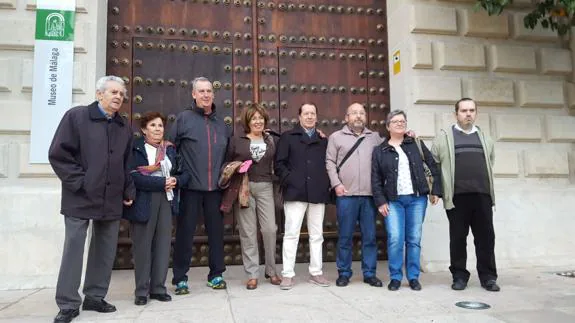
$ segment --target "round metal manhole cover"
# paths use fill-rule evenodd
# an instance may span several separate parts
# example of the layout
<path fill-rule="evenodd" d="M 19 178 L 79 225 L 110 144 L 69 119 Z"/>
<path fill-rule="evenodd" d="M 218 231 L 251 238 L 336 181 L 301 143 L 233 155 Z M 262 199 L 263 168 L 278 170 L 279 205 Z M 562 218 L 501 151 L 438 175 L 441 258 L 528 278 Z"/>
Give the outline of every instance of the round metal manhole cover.
<path fill-rule="evenodd" d="M 467 301 L 463 301 L 461 302 L 457 302 L 455 305 L 462 308 L 469 309 L 477 309 L 475 310 L 489 309 L 491 306 L 485 303 L 479 302 Z"/>
<path fill-rule="evenodd" d="M 557 272 L 556 274 L 560 276 L 565 277 L 575 278 L 575 271 L 567 271 L 565 272 Z"/>

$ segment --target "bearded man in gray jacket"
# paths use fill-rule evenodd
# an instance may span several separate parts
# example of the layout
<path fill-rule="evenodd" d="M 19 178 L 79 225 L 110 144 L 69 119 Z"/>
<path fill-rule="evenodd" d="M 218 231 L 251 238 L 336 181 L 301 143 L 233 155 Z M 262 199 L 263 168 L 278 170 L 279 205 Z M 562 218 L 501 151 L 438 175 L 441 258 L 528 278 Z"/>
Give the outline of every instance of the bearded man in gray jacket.
<path fill-rule="evenodd" d="M 371 156 L 374 148 L 383 142 L 379 133 L 366 128 L 367 118 L 365 109 L 360 103 L 354 103 L 347 108 L 345 119 L 346 124 L 342 129 L 330 135 L 327 148 L 326 165 L 332 188 L 336 194 L 337 217 L 339 234 L 337 257 L 336 261 L 339 274 L 336 285 L 340 287 L 347 286 L 352 275 L 351 265 L 352 261 L 352 242 L 356 224 L 359 220 L 362 240 L 362 261 L 363 281 L 371 286 L 382 287 L 382 281 L 376 277 L 377 254 L 376 231 L 376 221 L 377 209 L 372 198 L 371 177 Z M 356 148 L 342 164 L 343 160 L 357 142 Z"/>

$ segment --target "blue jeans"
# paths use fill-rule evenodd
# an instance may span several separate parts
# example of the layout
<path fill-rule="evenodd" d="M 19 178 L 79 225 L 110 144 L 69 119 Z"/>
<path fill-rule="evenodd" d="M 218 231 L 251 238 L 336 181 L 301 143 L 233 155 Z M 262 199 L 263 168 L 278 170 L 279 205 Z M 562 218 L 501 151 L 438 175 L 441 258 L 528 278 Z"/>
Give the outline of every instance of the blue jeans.
<path fill-rule="evenodd" d="M 406 245 L 406 274 L 408 280 L 418 279 L 420 272 L 420 255 L 421 249 L 420 244 L 422 233 L 422 225 L 424 220 L 427 203 L 427 196 L 405 195 L 400 195 L 398 200 L 389 202 L 389 213 L 385 218 L 386 227 L 390 278 L 401 281 L 403 277 L 403 271 L 404 245 Z"/>
<path fill-rule="evenodd" d="M 336 262 L 339 274 L 348 277 L 352 277 L 352 271 L 351 267 L 352 261 L 352 250 L 353 234 L 355 230 L 356 223 L 359 222 L 361 232 L 362 250 L 362 269 L 364 278 L 376 276 L 377 257 L 376 230 L 375 222 L 377 211 L 371 196 L 343 196 L 337 198 L 336 203 L 339 232 L 337 257 Z"/>

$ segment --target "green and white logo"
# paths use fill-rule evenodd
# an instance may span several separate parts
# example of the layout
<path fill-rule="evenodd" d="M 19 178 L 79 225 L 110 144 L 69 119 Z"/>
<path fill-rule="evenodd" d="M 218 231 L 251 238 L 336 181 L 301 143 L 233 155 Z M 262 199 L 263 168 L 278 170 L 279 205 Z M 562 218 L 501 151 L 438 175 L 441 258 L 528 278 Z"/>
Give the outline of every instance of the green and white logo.
<path fill-rule="evenodd" d="M 37 9 L 36 28 L 36 39 L 46 40 L 67 41 L 73 41 L 74 31 L 74 19 L 75 11 L 62 11 L 46 9 Z"/>
<path fill-rule="evenodd" d="M 45 36 L 48 37 L 60 38 L 64 37 L 65 31 L 65 18 L 62 14 L 58 13 L 52 13 L 47 16 L 45 23 Z"/>

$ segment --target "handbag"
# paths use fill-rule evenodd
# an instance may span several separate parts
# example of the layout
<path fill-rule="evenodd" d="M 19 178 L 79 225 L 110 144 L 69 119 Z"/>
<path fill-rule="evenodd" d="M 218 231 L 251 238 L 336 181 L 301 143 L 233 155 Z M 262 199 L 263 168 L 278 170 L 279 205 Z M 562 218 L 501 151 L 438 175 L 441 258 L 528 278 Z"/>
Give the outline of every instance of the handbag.
<path fill-rule="evenodd" d="M 336 171 L 338 175 L 339 173 L 341 168 L 344 164 L 358 147 L 361 143 L 366 137 L 365 136 L 360 138 L 359 138 L 352 147 L 346 154 L 343 158 L 339 165 L 336 167 Z M 335 189 L 331 187 L 330 192 L 330 197 L 329 195 L 330 200 L 329 204 L 336 204 L 337 194 L 336 196 Z"/>
<path fill-rule="evenodd" d="M 425 159 L 422 148 L 421 139 L 420 139 L 416 137 L 415 142 L 418 148 L 421 157 L 423 162 L 424 173 L 425 175 L 429 190 L 429 198 L 431 202 L 431 194 L 433 186 L 433 177 L 431 171 L 425 161 Z"/>

